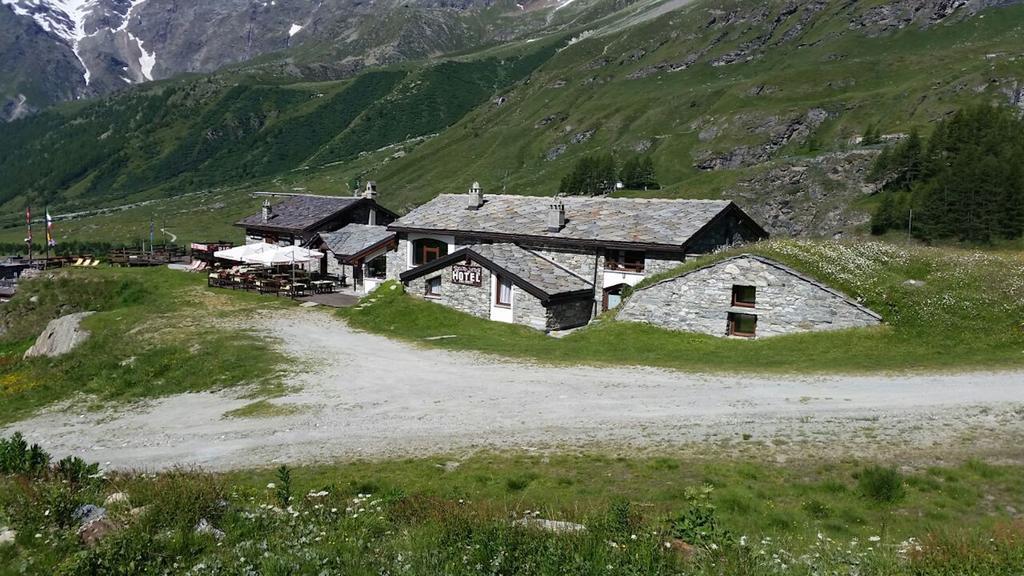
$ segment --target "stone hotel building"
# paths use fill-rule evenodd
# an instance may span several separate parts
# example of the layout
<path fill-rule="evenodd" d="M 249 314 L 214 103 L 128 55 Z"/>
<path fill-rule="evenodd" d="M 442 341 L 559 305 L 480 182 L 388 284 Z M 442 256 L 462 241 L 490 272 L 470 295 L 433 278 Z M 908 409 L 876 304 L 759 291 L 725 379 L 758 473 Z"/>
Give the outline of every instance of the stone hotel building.
<path fill-rule="evenodd" d="M 619 306 L 625 287 L 636 285 L 646 276 L 667 270 L 692 257 L 732 245 L 768 238 L 765 230 L 731 201 L 608 198 L 604 197 L 540 197 L 485 194 L 476 182 L 466 194 L 442 194 L 391 223 L 387 229 L 397 234 L 396 250 L 387 253 L 387 276 L 401 280 L 411 293 L 484 318 L 527 325 L 542 330 L 560 330 L 587 324 L 597 313 Z"/>

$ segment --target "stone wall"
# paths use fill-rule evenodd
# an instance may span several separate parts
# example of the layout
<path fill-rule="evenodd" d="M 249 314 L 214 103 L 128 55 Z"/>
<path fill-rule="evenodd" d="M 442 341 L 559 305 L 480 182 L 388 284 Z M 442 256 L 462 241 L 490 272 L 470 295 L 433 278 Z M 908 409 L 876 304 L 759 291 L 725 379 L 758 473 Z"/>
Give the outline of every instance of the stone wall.
<path fill-rule="evenodd" d="M 523 248 L 530 250 L 587 280 L 589 283 L 594 277 L 595 255 L 593 250 L 565 248 L 561 247 L 551 247 L 532 245 L 522 245 Z M 603 254 L 597 257 L 598 276 L 599 284 L 604 265 L 604 259 Z"/>
<path fill-rule="evenodd" d="M 490 272 L 484 268 L 482 282 L 480 287 L 469 286 L 451 283 L 451 269 L 446 267 L 438 271 L 416 278 L 408 283 L 407 293 L 486 319 L 490 319 L 491 292 L 490 287 Z M 441 277 L 441 296 L 427 296 L 425 288 L 427 279 Z"/>
<path fill-rule="evenodd" d="M 621 307 L 617 317 L 621 320 L 650 323 L 668 329 L 703 333 L 719 336 L 727 336 L 728 312 L 757 315 L 756 335 L 760 337 L 800 332 L 832 330 L 874 325 L 880 323 L 880 319 L 865 309 L 828 290 L 785 269 L 758 259 L 742 256 L 711 265 L 675 279 L 667 280 L 637 291 Z M 755 308 L 731 307 L 733 285 L 756 286 Z"/>
<path fill-rule="evenodd" d="M 666 253 L 649 251 L 645 253 L 645 267 L 644 271 L 645 275 L 654 275 L 671 269 L 683 264 L 685 259 L 683 254 L 679 253 Z"/>
<path fill-rule="evenodd" d="M 547 330 L 558 330 L 572 328 L 585 325 L 590 322 L 593 310 L 593 302 L 588 298 L 581 298 L 581 299 L 564 302 L 549 304 L 548 308 L 547 325 Z"/>
<path fill-rule="evenodd" d="M 351 266 L 341 264 L 333 253 L 327 251 L 327 273 L 333 275 L 346 276 L 350 283 L 352 277 Z"/>
<path fill-rule="evenodd" d="M 390 279 L 398 280 L 400 274 L 406 270 L 409 256 L 410 242 L 403 238 L 398 241 L 397 249 L 388 252 L 386 256 L 387 262 L 387 278 Z"/>
<path fill-rule="evenodd" d="M 535 329 L 545 331 L 550 329 L 549 325 L 548 310 L 539 299 L 521 289 L 519 286 L 513 285 L 513 322 L 531 327 Z"/>

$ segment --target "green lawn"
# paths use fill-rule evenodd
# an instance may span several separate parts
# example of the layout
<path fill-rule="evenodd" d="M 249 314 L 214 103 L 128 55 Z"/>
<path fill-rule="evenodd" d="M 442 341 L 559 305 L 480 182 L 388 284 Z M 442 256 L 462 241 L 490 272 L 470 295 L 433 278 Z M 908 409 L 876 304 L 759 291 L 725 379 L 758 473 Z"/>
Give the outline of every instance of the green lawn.
<path fill-rule="evenodd" d="M 179 470 L 152 475 L 115 474 L 103 479 L 77 481 L 66 464 L 62 473 L 37 470 L 0 476 L 0 526 L 18 531 L 14 545 L 0 545 L 0 574 L 251 574 L 568 575 L 617 574 L 641 575 L 718 574 L 1002 575 L 1012 573 L 1024 562 L 1024 527 L 1014 511 L 1024 509 L 1024 467 L 971 461 L 947 466 L 905 466 L 900 471 L 866 462 L 828 460 L 779 464 L 742 460 L 696 460 L 681 456 L 611 458 L 598 455 L 479 455 L 458 461 L 437 458 L 294 468 L 285 473 L 272 469 L 216 474 Z M 70 513 L 81 503 L 102 503 L 113 493 L 123 493 L 126 502 L 107 505 L 113 521 L 122 528 L 93 548 L 80 545 Z M 555 534 L 513 524 L 524 516 L 578 522 L 586 527 L 580 534 Z M 194 530 L 203 519 L 224 533 L 221 539 Z M 694 546 L 692 557 L 678 553 L 679 541 Z"/>
<path fill-rule="evenodd" d="M 228 327 L 232 318 L 264 308 L 291 305 L 289 301 L 206 288 L 204 277 L 161 268 L 141 269 L 104 268 L 84 270 L 66 269 L 52 276 L 23 283 L 18 295 L 1 309 L 8 330 L 0 342 L 0 424 L 15 421 L 42 407 L 58 401 L 78 398 L 91 406 L 180 393 L 237 386 L 250 386 L 254 394 L 271 394 L 280 390 L 279 366 L 284 358 L 264 338 Z M 22 360 L 23 354 L 50 319 L 77 311 L 98 311 L 82 323 L 92 336 L 75 351 L 58 358 Z"/>
<path fill-rule="evenodd" d="M 885 326 L 825 333 L 791 335 L 747 341 L 668 331 L 646 325 L 616 321 L 609 313 L 590 326 L 557 340 L 529 328 L 487 321 L 406 295 L 398 288 L 383 287 L 363 302 L 363 306 L 339 312 L 355 327 L 426 345 L 458 350 L 472 350 L 555 363 L 584 363 L 658 366 L 683 370 L 800 373 L 981 369 L 1017 369 L 1024 366 L 1024 257 L 1020 252 L 977 252 L 955 249 L 904 247 L 886 243 L 782 240 L 747 247 L 742 250 L 778 259 L 863 301 L 885 318 Z M 726 252 L 702 261 L 728 257 L 736 252 Z M 910 286 L 906 280 L 918 280 L 924 285 Z M 684 265 L 676 274 L 701 263 Z M 456 336 L 447 339 L 425 340 L 437 336 Z"/>

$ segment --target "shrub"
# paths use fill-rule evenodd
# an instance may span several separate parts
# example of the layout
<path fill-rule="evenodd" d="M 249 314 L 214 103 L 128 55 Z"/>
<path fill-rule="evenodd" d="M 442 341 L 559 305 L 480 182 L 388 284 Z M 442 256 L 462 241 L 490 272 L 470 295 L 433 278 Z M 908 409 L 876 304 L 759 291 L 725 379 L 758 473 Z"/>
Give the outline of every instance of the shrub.
<path fill-rule="evenodd" d="M 688 508 L 670 523 L 672 536 L 694 545 L 706 545 L 715 544 L 731 539 L 728 531 L 721 527 L 718 522 L 716 508 L 710 499 L 713 490 L 712 486 L 706 484 L 698 488 L 690 487 L 685 490 L 685 497 L 689 504 Z"/>
<path fill-rule="evenodd" d="M 54 468 L 53 472 L 55 477 L 59 480 L 68 484 L 74 491 L 93 482 L 92 481 L 99 478 L 99 465 L 96 463 L 89 464 L 80 458 L 73 456 L 68 456 L 58 462 Z"/>
<path fill-rule="evenodd" d="M 0 438 L 0 474 L 24 474 L 37 477 L 45 473 L 50 461 L 50 456 L 38 444 L 28 445 L 20 432 L 16 432 L 9 438 Z"/>
<path fill-rule="evenodd" d="M 858 491 L 860 495 L 875 504 L 880 505 L 892 505 L 902 500 L 905 496 L 904 480 L 901 474 L 894 468 L 883 467 L 875 465 L 864 468 L 858 475 Z"/>
<path fill-rule="evenodd" d="M 277 471 L 277 476 L 278 482 L 275 487 L 275 493 L 279 503 L 282 508 L 286 508 L 291 504 L 292 498 L 291 470 L 285 465 L 281 465 Z"/>
<path fill-rule="evenodd" d="M 214 523 L 219 520 L 225 511 L 227 502 L 226 498 L 227 492 L 220 477 L 196 471 L 177 469 L 160 475 L 152 482 L 136 487 L 133 493 L 133 504 L 138 494 L 138 501 L 147 507 L 147 512 L 143 517 L 147 522 L 161 528 L 176 528 L 192 530 L 202 518 Z"/>

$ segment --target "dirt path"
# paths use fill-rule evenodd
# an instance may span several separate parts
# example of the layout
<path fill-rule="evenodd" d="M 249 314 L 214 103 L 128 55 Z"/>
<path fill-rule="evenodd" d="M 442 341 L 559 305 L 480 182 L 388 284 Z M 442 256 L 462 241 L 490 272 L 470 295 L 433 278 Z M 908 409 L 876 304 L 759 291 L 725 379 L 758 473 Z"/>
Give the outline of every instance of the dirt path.
<path fill-rule="evenodd" d="M 683 446 L 695 452 L 728 451 L 781 458 L 812 455 L 888 455 L 912 450 L 934 454 L 996 454 L 1024 460 L 1024 374 L 1002 373 L 926 376 L 754 377 L 695 375 L 654 369 L 538 366 L 476 355 L 423 349 L 349 329 L 344 323 L 316 310 L 292 310 L 254 321 L 256 328 L 279 337 L 283 348 L 297 360 L 297 374 L 291 378 L 302 390 L 273 402 L 298 406 L 299 413 L 269 418 L 224 418 L 223 413 L 250 403 L 235 392 L 190 394 L 100 413 L 47 412 L 8 428 L 4 434 L 16 429 L 58 455 L 72 453 L 117 467 L 156 469 L 181 464 L 219 469 L 348 458 L 461 453 L 482 448 L 541 449 L 670 450 Z"/>

